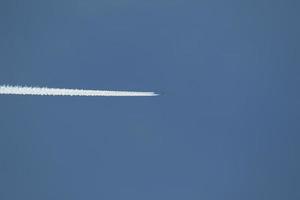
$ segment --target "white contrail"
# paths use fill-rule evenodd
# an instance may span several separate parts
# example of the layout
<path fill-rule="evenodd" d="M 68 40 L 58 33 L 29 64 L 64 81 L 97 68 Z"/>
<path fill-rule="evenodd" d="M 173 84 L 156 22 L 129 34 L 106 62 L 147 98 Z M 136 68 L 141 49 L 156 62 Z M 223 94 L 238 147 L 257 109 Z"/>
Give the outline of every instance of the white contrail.
<path fill-rule="evenodd" d="M 96 90 L 74 89 L 55 88 L 39 87 L 16 86 L 7 86 L 3 85 L 5 86 L 0 86 L 0 94 L 15 95 L 40 95 L 45 96 L 43 95 L 50 96 L 155 96 L 159 95 L 153 92 L 147 92 L 125 91 L 116 91 Z"/>

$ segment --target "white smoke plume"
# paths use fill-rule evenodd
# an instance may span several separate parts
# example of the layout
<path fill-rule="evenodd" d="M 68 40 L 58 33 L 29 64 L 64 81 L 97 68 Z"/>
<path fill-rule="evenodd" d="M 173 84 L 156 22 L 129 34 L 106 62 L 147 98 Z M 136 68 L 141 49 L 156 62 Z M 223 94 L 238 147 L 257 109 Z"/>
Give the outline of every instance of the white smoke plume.
<path fill-rule="evenodd" d="M 10 95 L 31 95 L 52 96 L 133 96 L 131 97 L 138 96 L 156 96 L 159 95 L 153 92 L 148 92 L 126 91 L 119 91 L 97 90 L 75 89 L 54 88 L 40 87 L 15 86 L 10 86 L 2 85 L 4 86 L 0 86 L 0 95 L 5 95 L 3 94 Z"/>

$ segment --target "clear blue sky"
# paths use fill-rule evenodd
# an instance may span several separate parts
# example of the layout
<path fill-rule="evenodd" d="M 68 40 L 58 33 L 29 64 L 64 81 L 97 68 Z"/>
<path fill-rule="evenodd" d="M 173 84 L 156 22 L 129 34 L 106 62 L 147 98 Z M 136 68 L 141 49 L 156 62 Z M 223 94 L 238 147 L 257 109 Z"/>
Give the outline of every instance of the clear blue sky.
<path fill-rule="evenodd" d="M 157 91 L 165 95 L 152 98 L 104 98 L 0 96 L 0 200 L 84 200 L 88 199 L 123 200 L 180 200 L 184 199 L 191 200 L 267 200 L 300 200 L 300 103 L 299 87 L 300 43 L 300 2 L 291 0 L 226 0 L 157 0 L 151 1 L 121 0 L 0 0 L 0 84 L 79 88 Z"/>

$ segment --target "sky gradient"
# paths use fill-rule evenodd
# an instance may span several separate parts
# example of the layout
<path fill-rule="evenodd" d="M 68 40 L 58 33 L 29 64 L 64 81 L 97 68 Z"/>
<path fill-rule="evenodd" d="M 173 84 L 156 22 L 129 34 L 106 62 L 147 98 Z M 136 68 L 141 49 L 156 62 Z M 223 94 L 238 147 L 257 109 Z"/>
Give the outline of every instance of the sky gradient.
<path fill-rule="evenodd" d="M 114 90 L 152 91 L 164 94 L 156 98 L 98 97 L 58 97 L 0 96 L 0 200 L 77 200 L 94 199 L 163 200 L 167 199 L 244 200 L 296 200 L 300 199 L 300 103 L 299 87 L 300 83 L 300 50 L 299 1 L 287 0 L 248 0 L 244 1 L 230 0 L 226 1 L 218 0 L 156 0 L 152 1 L 122 0 L 0 0 L 0 85 L 17 85 Z"/>

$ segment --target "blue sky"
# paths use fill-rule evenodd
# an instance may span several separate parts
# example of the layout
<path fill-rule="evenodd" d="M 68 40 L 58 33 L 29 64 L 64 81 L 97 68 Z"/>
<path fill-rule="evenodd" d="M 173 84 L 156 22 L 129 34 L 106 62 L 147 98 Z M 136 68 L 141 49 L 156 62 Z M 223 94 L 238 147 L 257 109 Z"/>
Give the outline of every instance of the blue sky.
<path fill-rule="evenodd" d="M 102 199 L 207 199 L 273 199 L 299 199 L 300 174 L 299 143 L 299 84 L 299 3 L 291 0 L 214 1 L 182 1 L 178 0 L 142 1 L 51 0 L 1 0 L 0 8 L 0 84 L 121 90 L 157 91 L 164 95 L 153 98 L 124 98 L 36 97 L 0 96 L 0 199 L 10 200 L 25 199 L 63 200 Z"/>

